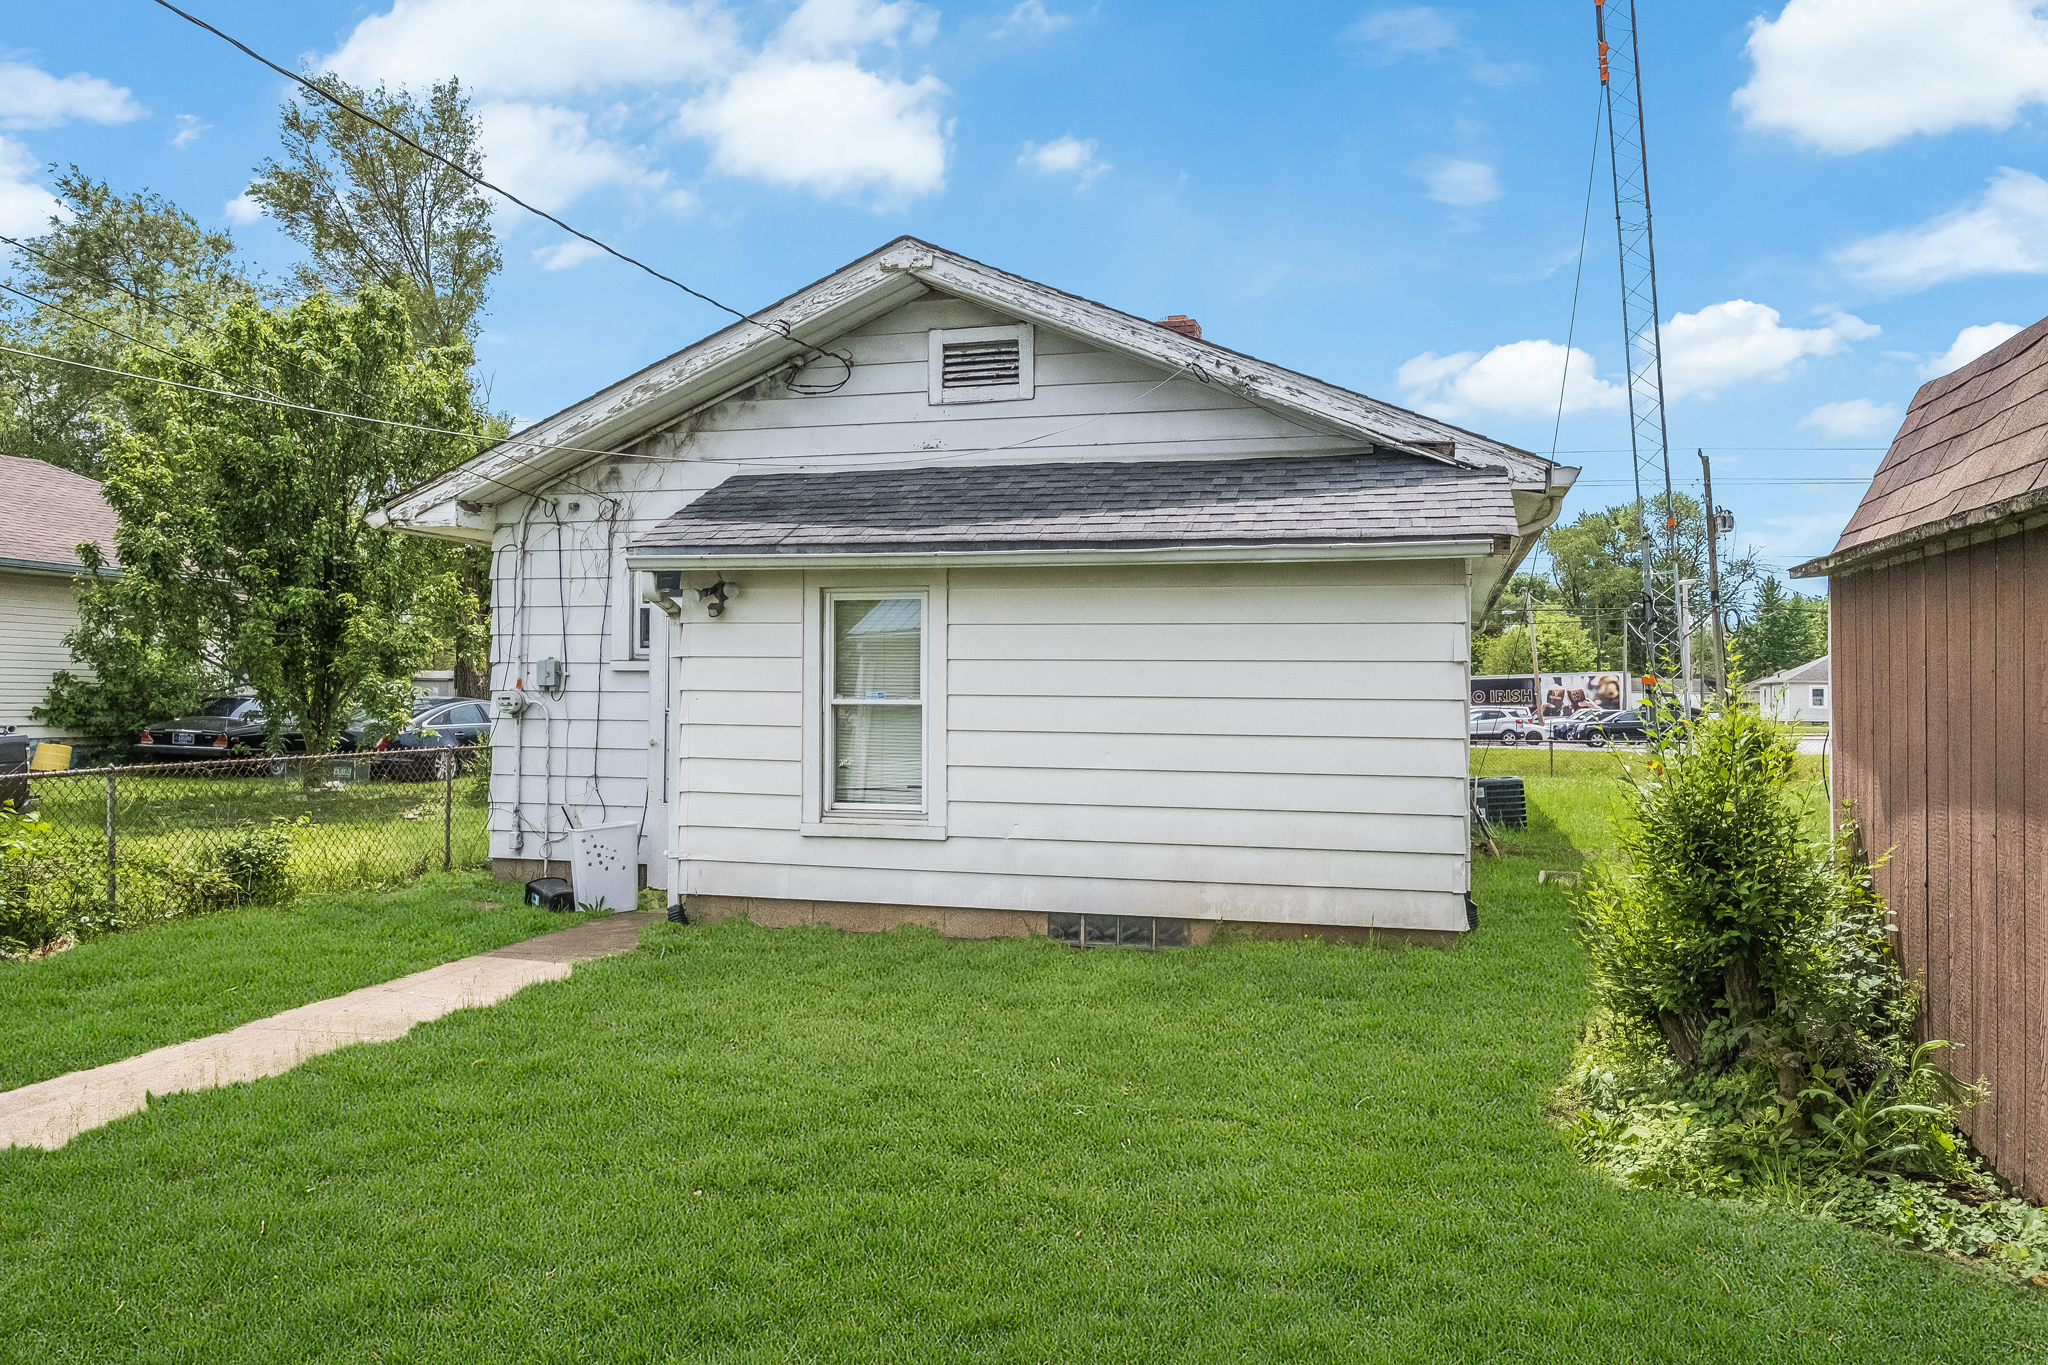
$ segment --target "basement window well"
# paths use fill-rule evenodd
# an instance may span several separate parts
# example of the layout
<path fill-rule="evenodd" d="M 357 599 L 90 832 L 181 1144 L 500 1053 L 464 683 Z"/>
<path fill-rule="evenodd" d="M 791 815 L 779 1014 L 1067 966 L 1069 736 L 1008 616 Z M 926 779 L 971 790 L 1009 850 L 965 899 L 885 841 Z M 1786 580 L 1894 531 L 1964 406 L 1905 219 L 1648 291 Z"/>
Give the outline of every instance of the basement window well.
<path fill-rule="evenodd" d="M 1018 400 L 1034 397 L 1033 329 L 1028 323 L 1002 326 L 929 331 L 929 402 L 935 405 Z"/>

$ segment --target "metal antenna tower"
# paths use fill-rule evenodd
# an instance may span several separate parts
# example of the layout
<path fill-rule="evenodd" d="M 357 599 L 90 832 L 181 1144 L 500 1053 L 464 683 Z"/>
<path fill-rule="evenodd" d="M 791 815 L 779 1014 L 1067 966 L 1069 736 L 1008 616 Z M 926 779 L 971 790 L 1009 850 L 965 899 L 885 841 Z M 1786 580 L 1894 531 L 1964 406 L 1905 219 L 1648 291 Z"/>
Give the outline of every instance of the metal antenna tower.
<path fill-rule="evenodd" d="M 1635 498 L 1642 526 L 1640 549 L 1645 611 L 1645 673 L 1667 670 L 1678 657 L 1680 626 L 1675 581 L 1669 590 L 1659 588 L 1654 570 L 1653 508 L 1643 494 L 1646 478 L 1654 490 L 1661 481 L 1666 530 L 1675 556 L 1677 532 L 1664 409 L 1661 340 L 1652 233 L 1635 0 L 1594 0 L 1599 44 L 1599 72 L 1605 98 L 1618 235 L 1623 319 L 1628 351 L 1628 385 Z"/>

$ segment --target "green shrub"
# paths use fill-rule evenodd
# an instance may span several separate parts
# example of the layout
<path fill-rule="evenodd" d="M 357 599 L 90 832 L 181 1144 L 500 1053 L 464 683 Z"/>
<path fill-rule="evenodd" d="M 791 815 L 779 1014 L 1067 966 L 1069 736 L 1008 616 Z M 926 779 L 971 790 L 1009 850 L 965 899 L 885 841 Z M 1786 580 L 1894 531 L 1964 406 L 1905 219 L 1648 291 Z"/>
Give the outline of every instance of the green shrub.
<path fill-rule="evenodd" d="M 1933 1062 L 1940 1041 L 1913 1042 L 1919 992 L 1900 972 L 1887 914 L 1849 821 L 1831 835 L 1821 826 L 1822 802 L 1796 785 L 1790 733 L 1744 707 L 1709 716 L 1678 744 L 1659 748 L 1616 818 L 1616 858 L 1587 872 L 1577 887 L 1577 927 L 1591 963 L 1596 1013 L 1582 1031 L 1576 1064 L 1556 1106 L 1581 1158 L 1628 1183 L 1773 1202 L 1834 1216 L 1933 1249 L 1997 1248 L 2000 1269 L 2033 1275 L 2048 1266 L 2048 1223 L 2022 1201 L 2003 1197 L 1997 1180 L 1970 1155 L 1956 1119 L 1985 1096 Z"/>
<path fill-rule="evenodd" d="M 308 817 L 293 821 L 275 816 L 266 827 L 243 821 L 226 841 L 213 846 L 209 868 L 225 879 L 233 889 L 228 893 L 230 903 L 273 905 L 289 899 L 292 893 L 290 870 L 294 830 L 311 824 Z"/>
<path fill-rule="evenodd" d="M 40 854 L 49 839 L 49 824 L 16 810 L 13 801 L 0 802 L 0 954 L 13 955 L 39 950 L 63 935 L 63 916 L 39 901 L 33 893 Z"/>

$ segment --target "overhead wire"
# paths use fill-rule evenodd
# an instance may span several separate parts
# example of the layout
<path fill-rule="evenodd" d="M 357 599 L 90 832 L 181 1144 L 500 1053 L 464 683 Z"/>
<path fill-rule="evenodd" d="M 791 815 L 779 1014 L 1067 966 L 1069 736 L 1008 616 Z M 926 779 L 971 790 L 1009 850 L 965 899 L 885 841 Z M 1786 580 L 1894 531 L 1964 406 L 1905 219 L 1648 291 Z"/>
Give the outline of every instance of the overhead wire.
<path fill-rule="evenodd" d="M 579 239 L 624 262 L 741 321 L 770 332 L 811 352 L 816 358 L 833 360 L 844 366 L 846 374 L 833 385 L 801 386 L 789 383 L 793 391 L 810 394 L 833 393 L 851 379 L 853 360 L 849 354 L 832 352 L 795 337 L 789 324 L 780 320 L 763 321 L 702 292 L 591 235 L 523 199 L 459 163 L 431 149 L 387 123 L 356 108 L 302 74 L 283 67 L 217 27 L 164 0 L 154 0 L 160 6 L 235 47 L 249 57 L 348 114 L 383 131 L 418 152 L 451 169 L 474 184 L 497 195 Z"/>
<path fill-rule="evenodd" d="M 1551 458 L 1554 462 L 1558 452 L 1558 445 L 1564 412 L 1575 333 L 1576 313 L 1579 305 L 1586 245 L 1589 233 L 1590 210 L 1596 178 L 1604 101 L 1604 89 L 1601 99 L 1597 101 L 1593 133 L 1593 148 L 1589 161 L 1589 173 L 1582 220 L 1582 228 L 1575 269 L 1574 284 L 1565 352 L 1560 381 L 1557 411 L 1554 423 Z"/>

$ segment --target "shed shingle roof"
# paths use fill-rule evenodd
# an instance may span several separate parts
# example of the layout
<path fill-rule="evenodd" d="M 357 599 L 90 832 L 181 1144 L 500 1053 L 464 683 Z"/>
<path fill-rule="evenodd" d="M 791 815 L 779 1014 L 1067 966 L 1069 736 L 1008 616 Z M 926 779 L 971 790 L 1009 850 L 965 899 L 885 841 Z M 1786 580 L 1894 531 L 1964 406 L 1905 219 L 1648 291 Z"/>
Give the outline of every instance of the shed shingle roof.
<path fill-rule="evenodd" d="M 0 455 L 0 486 L 8 490 L 11 511 L 0 519 L 0 559 L 55 568 L 81 567 L 75 548 L 80 542 L 96 541 L 109 564 L 114 561 L 118 517 L 105 501 L 98 482 L 40 460 Z"/>
<path fill-rule="evenodd" d="M 2003 516 L 2048 498 L 2048 319 L 2044 319 L 1954 372 L 1927 382 L 1916 394 L 1899 431 L 1829 560 L 1802 567 L 1810 574 L 1850 551 L 1878 552 Z"/>
<path fill-rule="evenodd" d="M 1340 543 L 1469 539 L 1513 535 L 1517 528 L 1509 480 L 1503 471 L 1455 468 L 1403 454 L 1371 453 L 1331 457 L 1281 457 L 1228 461 L 1094 462 L 734 476 L 642 536 L 635 551 L 654 554 L 877 553 Z"/>

